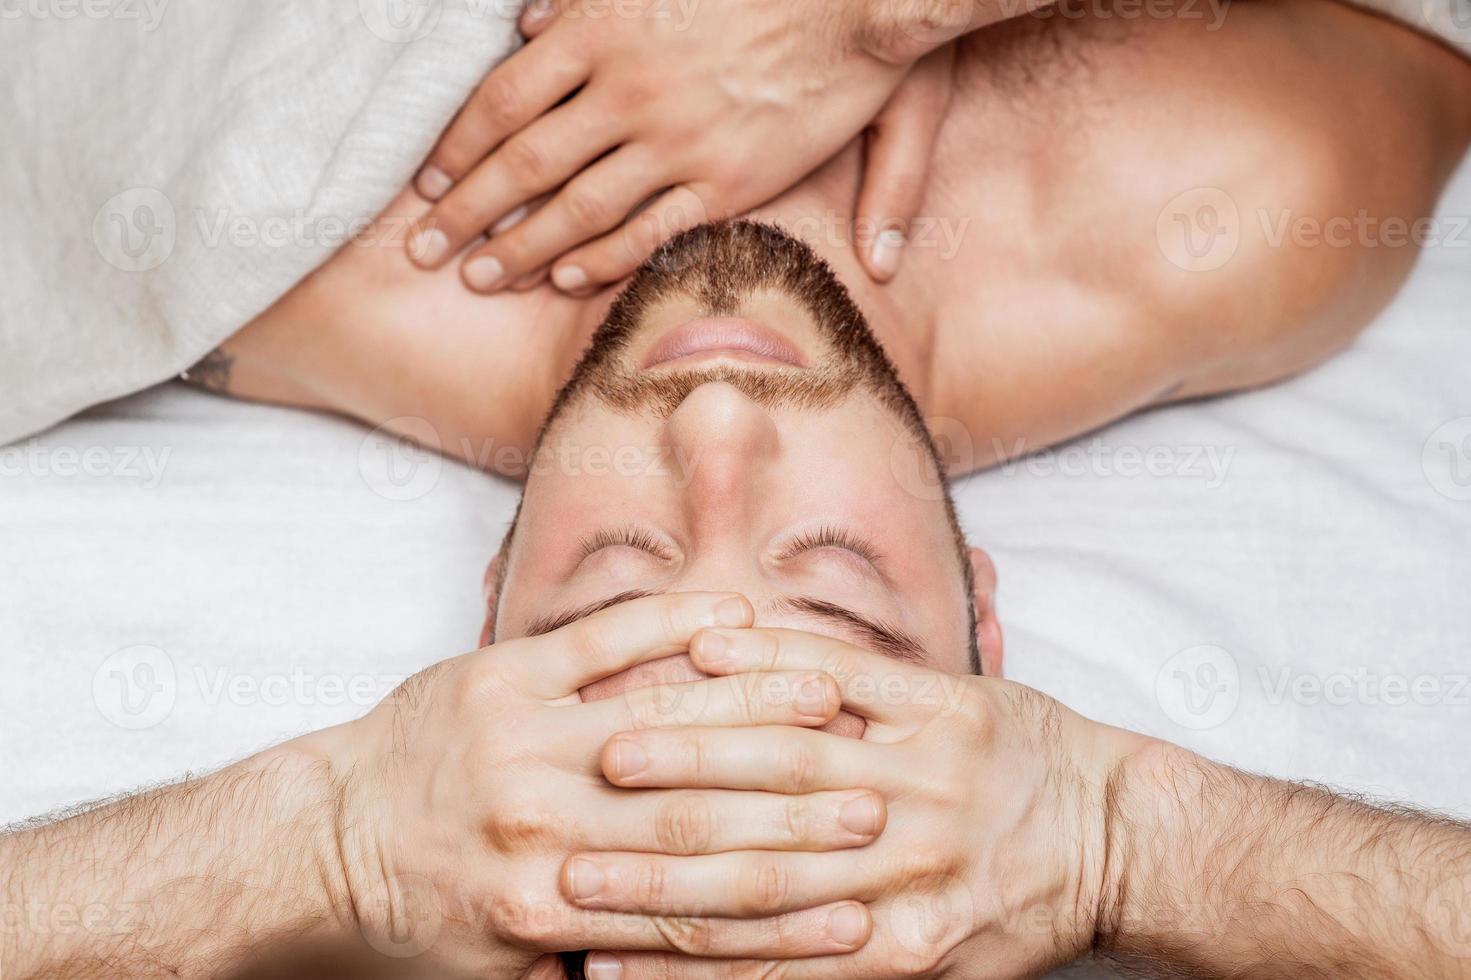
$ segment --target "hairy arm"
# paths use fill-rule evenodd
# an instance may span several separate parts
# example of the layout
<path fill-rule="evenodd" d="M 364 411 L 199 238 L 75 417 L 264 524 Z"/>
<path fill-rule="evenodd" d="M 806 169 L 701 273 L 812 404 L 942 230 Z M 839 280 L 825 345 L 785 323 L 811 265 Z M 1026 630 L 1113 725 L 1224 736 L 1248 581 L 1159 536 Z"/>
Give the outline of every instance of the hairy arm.
<path fill-rule="evenodd" d="M 0 961 L 7 977 L 215 976 L 235 966 L 263 943 L 286 939 L 330 937 L 342 928 L 335 912 L 342 876 L 336 850 L 330 789 L 324 770 L 285 745 L 211 775 L 123 799 L 54 823 L 24 827 L 0 838 L 0 887 L 6 923 L 0 931 Z"/>
<path fill-rule="evenodd" d="M 1252 776 L 1162 743 L 1144 751 L 1121 782 L 1109 834 L 1108 880 L 1096 934 L 1098 951 L 1149 971 L 1240 978 L 1297 976 L 1455 978 L 1471 976 L 1471 828 L 1449 819 L 1398 808 L 1378 808 L 1316 788 Z"/>

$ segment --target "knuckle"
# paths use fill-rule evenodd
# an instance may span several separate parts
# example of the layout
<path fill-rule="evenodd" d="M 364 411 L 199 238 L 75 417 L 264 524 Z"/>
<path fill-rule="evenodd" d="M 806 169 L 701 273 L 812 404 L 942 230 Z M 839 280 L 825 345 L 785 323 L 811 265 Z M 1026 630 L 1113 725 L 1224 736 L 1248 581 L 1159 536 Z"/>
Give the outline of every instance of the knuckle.
<path fill-rule="evenodd" d="M 714 822 L 713 813 L 705 800 L 697 796 L 680 796 L 669 800 L 661 806 L 656 816 L 655 833 L 660 850 L 666 853 L 682 855 L 708 853 L 713 838 Z"/>
<path fill-rule="evenodd" d="M 717 752 L 708 735 L 699 734 L 689 746 L 689 765 L 691 778 L 702 782 L 718 770 L 717 764 Z"/>
<path fill-rule="evenodd" d="M 780 864 L 769 861 L 761 861 L 747 870 L 742 904 L 747 915 L 770 915 L 784 908 L 793 894 L 793 883 L 790 873 Z"/>
<path fill-rule="evenodd" d="M 521 114 L 523 96 L 517 82 L 508 73 L 496 73 L 487 78 L 475 94 L 473 108 L 475 117 L 494 129 L 502 129 L 514 126 Z"/>
<path fill-rule="evenodd" d="M 786 788 L 792 793 L 805 793 L 811 790 L 815 781 L 816 767 L 811 755 L 804 745 L 792 745 L 782 748 L 778 771 L 784 775 Z"/>
<path fill-rule="evenodd" d="M 787 802 L 784 808 L 784 829 L 789 843 L 802 844 L 810 842 L 814 836 L 814 816 L 812 808 L 805 800 L 795 799 Z"/>
<path fill-rule="evenodd" d="M 655 920 L 658 929 L 670 948 L 689 956 L 707 956 L 713 948 L 714 937 L 711 923 L 703 918 L 683 917 L 662 917 Z M 674 966 L 673 961 L 665 959 L 669 969 L 660 976 L 679 976 L 684 974 Z"/>
<path fill-rule="evenodd" d="M 518 944 L 528 947 L 534 947 L 550 942 L 554 937 L 556 924 L 554 915 L 549 914 L 550 904 L 541 890 L 524 883 L 510 885 L 498 898 L 494 911 L 497 928 L 500 932 Z"/>
<path fill-rule="evenodd" d="M 923 942 L 913 943 L 915 948 L 905 948 L 895 951 L 892 962 L 896 977 L 929 977 L 937 975 L 944 965 L 944 950 L 938 944 Z"/>
<path fill-rule="evenodd" d="M 532 801 L 506 795 L 496 817 L 485 824 L 485 836 L 492 847 L 502 853 L 511 853 L 529 850 L 541 844 L 563 839 L 566 831 L 565 818 Z"/>
<path fill-rule="evenodd" d="M 575 225 L 579 228 L 587 230 L 599 230 L 612 223 L 613 219 L 610 208 L 605 197 L 595 190 L 574 185 L 567 188 L 563 195 L 563 205 Z"/>
<path fill-rule="evenodd" d="M 548 167 L 548 157 L 532 139 L 521 137 L 507 142 L 500 151 L 503 156 L 503 162 L 513 181 L 523 185 L 537 185 Z"/>
<path fill-rule="evenodd" d="M 585 620 L 575 628 L 570 640 L 571 655 L 586 664 L 596 665 L 603 662 L 609 654 L 609 646 L 603 632 Z"/>
<path fill-rule="evenodd" d="M 643 860 L 634 868 L 631 878 L 631 896 L 636 903 L 646 908 L 654 908 L 662 904 L 667 890 L 667 874 L 663 862 L 656 860 Z"/>

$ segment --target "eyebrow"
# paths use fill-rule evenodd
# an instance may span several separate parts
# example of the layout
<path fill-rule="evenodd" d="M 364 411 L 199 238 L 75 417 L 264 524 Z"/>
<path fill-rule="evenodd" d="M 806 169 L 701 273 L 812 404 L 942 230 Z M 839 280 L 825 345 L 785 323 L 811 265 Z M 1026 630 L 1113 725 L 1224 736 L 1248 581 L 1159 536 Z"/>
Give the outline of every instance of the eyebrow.
<path fill-rule="evenodd" d="M 781 597 L 772 604 L 774 608 L 810 615 L 834 623 L 884 655 L 903 661 L 923 664 L 926 660 L 924 647 L 913 635 L 900 628 L 827 601 L 808 597 Z M 535 619 L 527 627 L 525 636 L 539 636 L 556 630 L 618 604 L 663 593 L 655 590 L 630 590 L 618 593 L 602 600 L 556 614 Z"/>

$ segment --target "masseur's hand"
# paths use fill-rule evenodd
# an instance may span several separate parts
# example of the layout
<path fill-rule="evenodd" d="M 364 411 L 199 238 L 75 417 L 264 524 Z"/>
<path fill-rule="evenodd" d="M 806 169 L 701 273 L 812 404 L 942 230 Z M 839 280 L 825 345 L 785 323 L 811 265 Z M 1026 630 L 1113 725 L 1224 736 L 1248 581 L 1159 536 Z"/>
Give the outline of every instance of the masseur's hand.
<path fill-rule="evenodd" d="M 625 277 L 664 240 L 692 224 L 745 212 L 789 188 L 873 124 L 865 189 L 853 237 L 866 268 L 879 280 L 894 274 L 907 222 L 920 205 L 933 141 L 948 104 L 952 57 L 946 40 L 968 27 L 969 5 L 934 0 L 949 19 L 921 16 L 926 3 L 907 3 L 922 26 L 901 23 L 888 12 L 894 0 L 833 4 L 812 0 L 745 0 L 688 6 L 661 0 L 634 0 L 610 8 L 601 0 L 556 0 L 531 4 L 521 21 L 530 42 L 491 72 L 439 141 L 415 184 L 422 195 L 438 202 L 408 246 L 413 259 L 427 268 L 439 268 L 488 230 L 491 238 L 465 257 L 462 276 L 479 292 L 539 281 L 538 272 L 555 261 L 551 280 L 565 291 L 579 292 Z"/>
<path fill-rule="evenodd" d="M 615 732 L 671 725 L 822 725 L 838 713 L 838 694 L 833 680 L 811 671 L 769 674 L 748 684 L 721 679 L 643 689 L 597 703 L 581 703 L 580 687 L 643 662 L 683 652 L 700 627 L 749 625 L 752 607 L 738 595 L 687 593 L 628 602 L 543 636 L 505 642 L 428 668 L 362 720 L 309 737 L 343 783 L 334 815 L 354 915 L 371 941 L 407 955 L 425 952 L 482 976 L 514 976 L 547 966 L 542 954 L 600 946 L 627 949 L 698 951 L 716 956 L 806 956 L 850 951 L 868 939 L 867 909 L 849 900 L 793 914 L 742 920 L 673 919 L 579 910 L 561 896 L 582 882 L 558 882 L 568 855 L 585 849 L 721 856 L 733 868 L 750 870 L 774 851 L 846 848 L 867 844 L 882 830 L 883 802 L 862 789 L 780 795 L 698 789 L 629 794 L 608 785 L 599 772 L 599 750 Z M 725 887 L 711 884 L 711 905 Z"/>
<path fill-rule="evenodd" d="M 830 854 L 770 853 L 760 863 L 739 863 L 723 855 L 681 857 L 619 853 L 584 854 L 573 860 L 599 869 L 576 879 L 601 883 L 599 891 L 574 898 L 585 908 L 663 915 L 699 914 L 760 918 L 849 898 L 867 903 L 873 912 L 873 937 L 851 955 L 733 965 L 662 954 L 598 951 L 589 964 L 621 980 L 748 976 L 792 978 L 1004 977 L 1036 975 L 1089 949 L 1103 888 L 1108 787 L 1122 760 L 1149 740 L 1090 722 L 1034 690 L 998 679 L 940 674 L 899 663 L 825 637 L 771 628 L 700 634 L 690 652 L 699 669 L 719 676 L 747 671 L 819 671 L 837 678 L 845 708 L 868 719 L 863 740 L 789 727 L 661 729 L 618 735 L 603 753 L 604 772 L 618 786 L 746 789 L 792 794 L 869 787 L 887 799 L 889 821 L 881 837 L 861 850 Z M 727 884 L 717 905 L 709 901 L 716 881 Z"/>

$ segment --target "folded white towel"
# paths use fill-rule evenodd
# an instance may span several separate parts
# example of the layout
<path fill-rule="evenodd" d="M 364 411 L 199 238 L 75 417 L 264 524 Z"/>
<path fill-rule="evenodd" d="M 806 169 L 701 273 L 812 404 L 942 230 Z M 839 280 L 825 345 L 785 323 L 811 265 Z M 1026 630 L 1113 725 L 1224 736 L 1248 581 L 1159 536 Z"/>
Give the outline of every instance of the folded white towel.
<path fill-rule="evenodd" d="M 439 133 L 479 80 L 513 47 L 520 0 L 18 0 L 0 9 L 0 59 L 7 81 L 0 91 L 0 187 L 7 213 L 0 227 L 0 263 L 6 286 L 0 313 L 0 445 L 39 430 L 90 405 L 139 390 L 185 369 L 278 298 L 343 243 L 353 222 L 373 217 L 412 176 Z"/>

